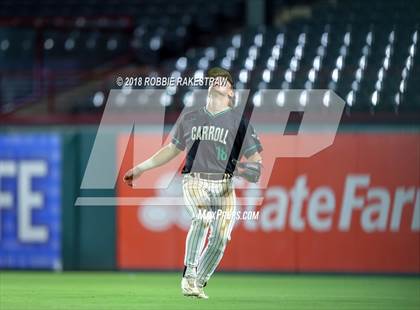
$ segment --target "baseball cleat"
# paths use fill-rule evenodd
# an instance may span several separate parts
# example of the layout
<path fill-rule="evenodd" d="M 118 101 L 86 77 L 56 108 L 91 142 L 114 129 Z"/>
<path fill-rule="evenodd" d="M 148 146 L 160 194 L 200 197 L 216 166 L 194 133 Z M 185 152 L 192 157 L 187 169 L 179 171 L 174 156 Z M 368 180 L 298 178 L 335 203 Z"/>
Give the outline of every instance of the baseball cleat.
<path fill-rule="evenodd" d="M 197 296 L 199 295 L 199 291 L 196 285 L 196 282 L 194 278 L 189 278 L 183 277 L 181 282 L 181 286 L 182 292 L 184 296 Z"/>
<path fill-rule="evenodd" d="M 203 299 L 207 299 L 209 298 L 208 295 L 205 294 L 203 287 L 197 287 L 198 291 L 197 299 L 198 298 Z"/>

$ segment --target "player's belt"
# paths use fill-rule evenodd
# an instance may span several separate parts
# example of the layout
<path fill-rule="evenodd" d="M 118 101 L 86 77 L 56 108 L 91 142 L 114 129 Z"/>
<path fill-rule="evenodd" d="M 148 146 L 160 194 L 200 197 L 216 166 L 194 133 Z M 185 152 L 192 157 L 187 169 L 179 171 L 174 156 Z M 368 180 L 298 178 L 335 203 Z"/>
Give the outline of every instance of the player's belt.
<path fill-rule="evenodd" d="M 206 173 L 198 172 L 194 172 L 189 174 L 193 177 L 197 177 L 202 179 L 215 180 L 219 180 L 230 179 L 232 178 L 232 174 L 226 173 Z"/>

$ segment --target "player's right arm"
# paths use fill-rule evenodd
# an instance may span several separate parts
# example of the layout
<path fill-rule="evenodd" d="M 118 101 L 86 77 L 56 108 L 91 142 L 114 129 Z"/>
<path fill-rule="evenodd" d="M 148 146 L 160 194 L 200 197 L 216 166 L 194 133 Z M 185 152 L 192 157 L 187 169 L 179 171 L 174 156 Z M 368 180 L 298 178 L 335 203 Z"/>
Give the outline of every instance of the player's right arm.
<path fill-rule="evenodd" d="M 177 156 L 181 151 L 180 149 L 176 147 L 174 143 L 169 143 L 158 151 L 152 156 L 148 159 L 139 164 L 126 172 L 124 176 L 124 182 L 131 186 L 133 181 L 140 176 L 144 172 L 163 165 L 171 160 Z"/>

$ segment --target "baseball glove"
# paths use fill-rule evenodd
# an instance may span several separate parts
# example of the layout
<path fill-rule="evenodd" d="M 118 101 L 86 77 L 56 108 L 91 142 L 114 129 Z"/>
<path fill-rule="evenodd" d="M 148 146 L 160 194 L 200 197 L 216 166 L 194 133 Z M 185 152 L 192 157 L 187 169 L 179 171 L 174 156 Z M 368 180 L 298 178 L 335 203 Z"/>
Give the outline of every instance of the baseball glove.
<path fill-rule="evenodd" d="M 257 183 L 260 177 L 261 173 L 262 164 L 258 162 L 242 162 L 236 161 L 236 169 L 234 175 L 239 176 L 244 178 L 248 181 L 253 183 Z"/>

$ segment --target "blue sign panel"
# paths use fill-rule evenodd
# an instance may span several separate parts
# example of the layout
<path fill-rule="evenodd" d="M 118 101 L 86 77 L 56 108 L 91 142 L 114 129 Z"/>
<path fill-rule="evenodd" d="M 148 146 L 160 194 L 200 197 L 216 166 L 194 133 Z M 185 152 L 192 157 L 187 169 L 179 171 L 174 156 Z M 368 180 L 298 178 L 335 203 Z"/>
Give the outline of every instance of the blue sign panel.
<path fill-rule="evenodd" d="M 55 134 L 1 134 L 0 139 L 0 269 L 10 268 L 15 269 L 61 269 L 61 155 L 60 136 Z"/>

